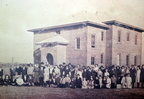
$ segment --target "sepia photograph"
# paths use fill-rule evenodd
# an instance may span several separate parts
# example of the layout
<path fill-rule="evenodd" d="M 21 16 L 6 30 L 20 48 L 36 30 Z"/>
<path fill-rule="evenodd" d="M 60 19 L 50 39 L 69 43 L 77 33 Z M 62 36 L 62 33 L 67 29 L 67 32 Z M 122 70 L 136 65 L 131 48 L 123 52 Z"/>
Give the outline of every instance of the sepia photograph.
<path fill-rule="evenodd" d="M 0 99 L 144 99 L 144 0 L 0 0 Z"/>

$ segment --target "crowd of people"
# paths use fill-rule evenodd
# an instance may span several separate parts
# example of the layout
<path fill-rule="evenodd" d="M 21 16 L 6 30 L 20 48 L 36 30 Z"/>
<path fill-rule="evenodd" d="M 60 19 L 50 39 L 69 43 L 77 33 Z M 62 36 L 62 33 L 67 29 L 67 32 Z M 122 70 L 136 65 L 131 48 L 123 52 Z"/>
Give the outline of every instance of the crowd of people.
<path fill-rule="evenodd" d="M 39 86 L 50 87 L 57 88 L 55 87 L 62 88 L 73 88 L 92 89 L 99 89 L 104 88 L 108 89 L 113 88 L 131 88 L 138 87 L 136 88 L 142 87 L 143 89 L 144 85 L 144 65 L 140 66 L 136 66 L 132 65 L 130 67 L 126 66 L 110 66 L 106 67 L 102 66 L 98 66 L 98 63 L 93 66 L 82 66 L 78 65 L 76 66 L 69 63 L 70 64 L 62 63 L 63 64 L 53 66 L 53 65 L 46 64 L 40 63 L 42 64 L 21 64 L 14 67 L 9 68 L 9 73 L 6 73 L 2 66 L 1 68 L 0 66 L 0 85 L 3 86 Z"/>

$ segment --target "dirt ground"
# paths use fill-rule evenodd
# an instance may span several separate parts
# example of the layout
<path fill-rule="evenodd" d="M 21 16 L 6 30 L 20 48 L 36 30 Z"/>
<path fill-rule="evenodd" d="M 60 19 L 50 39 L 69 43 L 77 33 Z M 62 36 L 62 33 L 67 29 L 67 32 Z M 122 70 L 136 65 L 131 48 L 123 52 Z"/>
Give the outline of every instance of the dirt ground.
<path fill-rule="evenodd" d="M 144 89 L 139 88 L 138 90 L 137 88 L 131 89 L 71 89 L 67 88 L 63 89 L 59 88 L 54 88 L 36 87 L 22 87 L 10 86 L 6 87 L 0 87 L 0 99 L 144 99 Z"/>

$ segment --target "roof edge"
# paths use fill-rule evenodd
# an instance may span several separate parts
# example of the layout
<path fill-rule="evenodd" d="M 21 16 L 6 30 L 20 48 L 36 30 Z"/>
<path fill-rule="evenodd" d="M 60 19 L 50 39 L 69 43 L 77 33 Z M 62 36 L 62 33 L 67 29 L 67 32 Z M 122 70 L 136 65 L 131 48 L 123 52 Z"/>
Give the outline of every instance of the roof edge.
<path fill-rule="evenodd" d="M 72 26 L 81 25 L 86 25 L 99 26 L 101 28 L 109 29 L 108 28 L 110 27 L 104 24 L 97 23 L 89 21 L 83 21 L 81 22 L 71 23 L 67 24 L 59 25 L 46 27 L 33 29 L 27 30 L 27 31 L 31 32 L 35 32 L 40 31 L 53 29 L 60 28 L 68 27 Z"/>
<path fill-rule="evenodd" d="M 125 23 L 115 20 L 113 20 L 109 21 L 101 22 L 107 25 L 114 25 L 126 28 L 137 31 L 142 32 L 144 32 L 144 29 L 143 29 L 139 27 L 135 26 Z"/>

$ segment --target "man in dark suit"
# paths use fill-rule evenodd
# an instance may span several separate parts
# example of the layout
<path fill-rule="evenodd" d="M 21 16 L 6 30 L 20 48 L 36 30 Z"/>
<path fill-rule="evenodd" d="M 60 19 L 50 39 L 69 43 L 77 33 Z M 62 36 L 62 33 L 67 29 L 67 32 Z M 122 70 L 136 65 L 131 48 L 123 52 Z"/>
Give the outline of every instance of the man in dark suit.
<path fill-rule="evenodd" d="M 78 74 L 76 78 L 76 80 L 75 84 L 76 88 L 81 88 L 82 86 L 82 81 L 79 74 Z"/>
<path fill-rule="evenodd" d="M 140 76 L 142 85 L 142 88 L 144 88 L 143 84 L 144 86 L 144 65 L 143 63 Z"/>
<path fill-rule="evenodd" d="M 17 75 L 22 75 L 22 69 L 21 65 L 19 65 L 16 67 L 16 71 Z"/>
<path fill-rule="evenodd" d="M 134 86 L 136 75 L 136 71 L 134 67 L 134 65 L 132 65 L 130 71 L 130 76 L 132 79 L 132 88 L 134 88 Z"/>
<path fill-rule="evenodd" d="M 22 78 L 25 83 L 27 82 L 27 76 L 28 78 L 27 73 L 27 69 L 26 65 L 23 65 L 22 70 Z"/>

